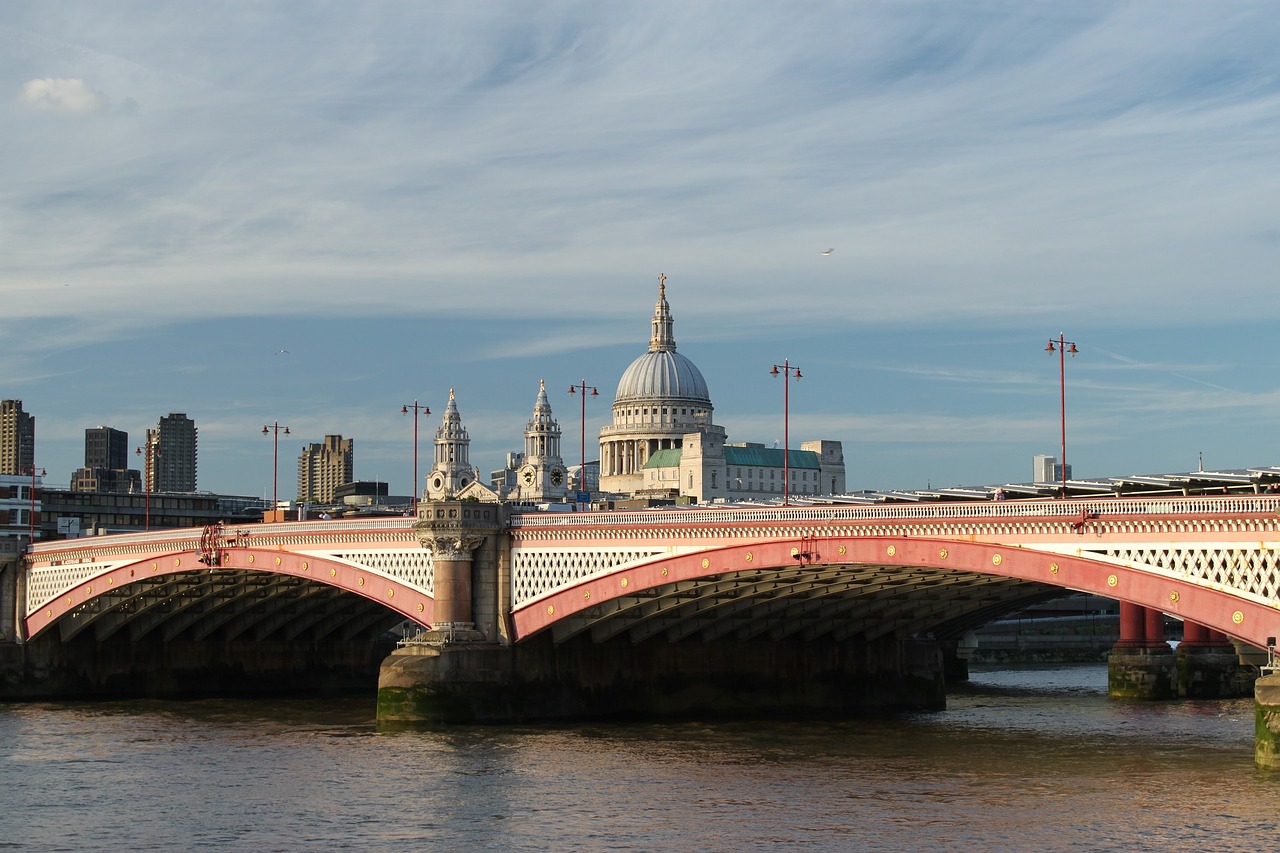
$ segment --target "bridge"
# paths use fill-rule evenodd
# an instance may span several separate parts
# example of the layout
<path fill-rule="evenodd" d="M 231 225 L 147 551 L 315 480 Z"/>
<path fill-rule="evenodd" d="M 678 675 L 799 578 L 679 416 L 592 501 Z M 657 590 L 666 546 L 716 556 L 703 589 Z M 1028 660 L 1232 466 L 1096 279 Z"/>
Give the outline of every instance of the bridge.
<path fill-rule="evenodd" d="M 1184 620 L 1260 649 L 1280 633 L 1280 571 L 1276 537 L 1280 495 L 1213 496 L 788 507 L 697 507 L 585 513 L 509 512 L 501 505 L 460 502 L 423 505 L 453 526 L 434 531 L 430 519 L 392 518 L 284 523 L 162 531 L 39 543 L 30 552 L 23 593 L 22 635 L 30 640 L 52 630 L 65 640 L 89 630 L 100 640 L 122 630 L 135 640 L 150 634 L 222 638 L 383 631 L 403 621 L 472 630 L 488 642 L 519 643 L 545 633 L 557 644 L 583 634 L 597 642 L 621 635 L 633 642 L 802 637 L 806 639 L 925 635 L 952 641 L 997 617 L 1069 590 L 1095 593 Z M 477 599 L 440 618 L 438 595 L 438 565 L 468 562 L 487 528 L 496 541 L 493 577 L 466 578 Z"/>
<path fill-rule="evenodd" d="M 16 590 L 14 628 L 24 644 L 91 642 L 243 644 L 370 640 L 400 625 L 415 623 L 421 631 L 381 665 L 379 718 L 413 720 L 425 702 L 425 718 L 490 720 L 695 709 L 838 710 L 944 706 L 944 665 L 970 630 L 1071 589 L 1121 601 L 1121 636 L 1111 659 L 1112 685 L 1176 679 L 1162 613 L 1184 622 L 1179 668 L 1204 651 L 1238 673 L 1240 654 L 1272 649 L 1280 632 L 1280 494 L 1261 494 L 930 502 L 864 505 L 674 507 L 629 511 L 556 513 L 474 501 L 425 501 L 415 518 L 377 518 L 207 527 L 39 543 L 30 550 Z M 1259 764 L 1280 767 L 1280 684 L 1270 684 L 1256 746 Z"/>

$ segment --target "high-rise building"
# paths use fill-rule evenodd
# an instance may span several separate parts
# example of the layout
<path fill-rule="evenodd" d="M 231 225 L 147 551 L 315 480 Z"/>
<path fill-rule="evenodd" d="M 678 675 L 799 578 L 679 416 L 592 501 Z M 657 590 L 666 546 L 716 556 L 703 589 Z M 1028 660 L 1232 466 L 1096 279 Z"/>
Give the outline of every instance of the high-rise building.
<path fill-rule="evenodd" d="M 309 503 L 330 504 L 334 502 L 336 488 L 340 485 L 352 482 L 354 466 L 354 439 L 343 439 L 341 435 L 326 435 L 323 443 L 313 443 L 303 449 L 298 459 L 298 499 Z"/>
<path fill-rule="evenodd" d="M 144 451 L 150 456 L 148 489 L 153 492 L 195 492 L 197 482 L 197 429 L 194 421 L 182 413 L 171 413 L 159 420 L 157 429 L 147 431 L 147 446 Z"/>
<path fill-rule="evenodd" d="M 33 416 L 23 411 L 21 400 L 2 400 L 0 404 L 0 474 L 18 475 L 29 474 L 34 466 L 35 420 Z"/>
<path fill-rule="evenodd" d="M 1063 479 L 1061 466 L 1055 456 L 1037 455 L 1033 457 L 1033 483 L 1060 483 Z M 1066 467 L 1066 478 L 1071 479 L 1071 467 L 1068 463 Z"/>
<path fill-rule="evenodd" d="M 115 469 L 120 470 L 129 468 L 128 441 L 128 433 L 111 427 L 99 425 L 93 428 L 86 428 L 85 435 L 84 468 Z"/>

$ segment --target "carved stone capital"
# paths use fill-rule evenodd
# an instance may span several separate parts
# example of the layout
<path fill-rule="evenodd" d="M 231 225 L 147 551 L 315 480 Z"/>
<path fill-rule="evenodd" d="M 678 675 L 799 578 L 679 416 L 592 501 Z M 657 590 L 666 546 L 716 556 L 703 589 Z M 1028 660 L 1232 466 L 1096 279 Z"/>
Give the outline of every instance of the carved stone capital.
<path fill-rule="evenodd" d="M 454 535 L 434 536 L 425 536 L 419 539 L 424 548 L 432 552 L 434 559 L 439 560 L 470 560 L 472 552 L 484 542 L 484 536 Z"/>

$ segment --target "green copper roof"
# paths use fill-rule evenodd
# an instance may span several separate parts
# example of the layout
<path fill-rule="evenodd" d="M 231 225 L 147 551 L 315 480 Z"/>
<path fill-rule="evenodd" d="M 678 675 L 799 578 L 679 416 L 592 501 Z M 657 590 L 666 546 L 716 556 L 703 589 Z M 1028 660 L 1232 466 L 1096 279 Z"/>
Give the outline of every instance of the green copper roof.
<path fill-rule="evenodd" d="M 682 449 L 664 449 L 654 452 L 646 462 L 643 468 L 655 468 L 678 467 L 680 463 L 682 453 Z"/>
<path fill-rule="evenodd" d="M 784 451 L 780 448 L 724 446 L 726 466 L 733 466 L 780 469 L 784 467 Z M 790 469 L 802 469 L 821 470 L 819 454 L 813 451 L 791 449 L 787 463 Z M 643 468 L 659 468 L 678 467 L 681 461 L 682 449 L 665 449 L 654 452 Z"/>

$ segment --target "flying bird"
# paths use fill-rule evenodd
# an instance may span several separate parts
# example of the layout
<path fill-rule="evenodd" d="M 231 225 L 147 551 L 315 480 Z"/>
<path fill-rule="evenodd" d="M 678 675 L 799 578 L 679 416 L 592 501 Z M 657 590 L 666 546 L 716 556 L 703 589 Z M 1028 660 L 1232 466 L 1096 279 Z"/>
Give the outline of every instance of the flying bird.
<path fill-rule="evenodd" d="M 834 252 L 834 248 L 829 248 L 820 254 L 824 256 L 831 256 Z"/>
<path fill-rule="evenodd" d="M 290 352 L 286 349 L 281 349 L 276 352 L 276 355 L 287 354 Z"/>

